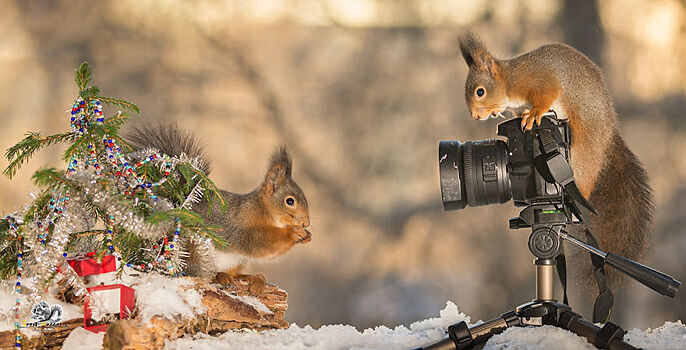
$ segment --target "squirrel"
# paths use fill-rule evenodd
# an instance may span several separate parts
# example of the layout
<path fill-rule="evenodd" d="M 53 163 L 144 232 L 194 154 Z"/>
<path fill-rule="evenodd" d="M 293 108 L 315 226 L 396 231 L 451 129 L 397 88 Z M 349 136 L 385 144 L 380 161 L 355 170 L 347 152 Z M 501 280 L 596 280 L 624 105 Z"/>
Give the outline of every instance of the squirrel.
<path fill-rule="evenodd" d="M 292 169 L 292 160 L 286 148 L 282 145 L 273 152 L 263 182 L 251 192 L 244 194 L 233 193 L 225 190 L 219 190 L 227 203 L 227 211 L 223 213 L 217 204 L 208 208 L 209 204 L 205 196 L 199 203 L 194 205 L 192 210 L 201 216 L 207 224 L 222 227 L 218 234 L 228 242 L 226 248 L 219 249 L 214 257 L 205 257 L 200 250 L 197 242 L 187 241 L 184 247 L 189 254 L 185 259 L 186 266 L 184 273 L 197 276 L 215 275 L 213 280 L 223 285 L 235 285 L 235 279 L 241 279 L 248 282 L 248 292 L 253 295 L 261 295 L 266 285 L 266 280 L 262 274 L 252 275 L 240 273 L 247 262 L 253 260 L 266 260 L 281 256 L 296 244 L 309 242 L 312 234 L 306 229 L 310 224 L 308 203 L 302 190 L 291 177 Z M 176 156 L 183 154 L 200 159 L 203 171 L 209 175 L 210 171 L 208 159 L 204 148 L 192 135 L 181 130 L 175 125 L 136 126 L 125 138 L 135 149 L 154 148 L 167 155 Z"/>
<path fill-rule="evenodd" d="M 637 158 L 629 149 L 620 134 L 615 110 L 600 68 L 582 53 L 567 45 L 558 43 L 543 45 L 531 51 L 510 59 L 497 59 L 492 56 L 481 41 L 471 32 L 466 32 L 459 39 L 460 50 L 469 68 L 465 86 L 466 101 L 472 117 L 478 121 L 505 114 L 516 115 L 521 112 L 521 129 L 531 130 L 534 122 L 540 124 L 542 115 L 552 109 L 560 119 L 567 119 L 571 130 L 570 164 L 577 184 L 582 194 L 597 211 L 599 215 L 589 215 L 588 224 L 589 231 L 597 236 L 600 249 L 635 260 L 642 260 L 647 252 L 654 209 L 653 198 L 646 171 Z M 624 280 L 616 271 L 608 271 L 607 277 L 610 287 L 621 287 Z M 588 271 L 583 273 L 585 281 L 593 275 Z"/>

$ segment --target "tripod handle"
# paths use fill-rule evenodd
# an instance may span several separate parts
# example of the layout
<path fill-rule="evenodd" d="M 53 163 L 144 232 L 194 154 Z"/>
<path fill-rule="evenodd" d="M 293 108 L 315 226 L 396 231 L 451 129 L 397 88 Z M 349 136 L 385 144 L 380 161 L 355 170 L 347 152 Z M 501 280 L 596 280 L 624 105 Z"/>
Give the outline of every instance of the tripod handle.
<path fill-rule="evenodd" d="M 608 253 L 605 259 L 606 263 L 623 272 L 646 286 L 663 295 L 673 298 L 676 294 L 681 283 L 670 276 L 649 267 L 615 254 L 611 253 Z"/>

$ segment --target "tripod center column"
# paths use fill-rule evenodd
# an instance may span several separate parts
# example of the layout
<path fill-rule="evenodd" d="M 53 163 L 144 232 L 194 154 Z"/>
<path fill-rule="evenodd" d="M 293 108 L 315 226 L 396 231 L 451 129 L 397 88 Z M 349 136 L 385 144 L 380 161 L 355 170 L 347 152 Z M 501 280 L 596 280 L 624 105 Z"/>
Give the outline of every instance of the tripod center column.
<path fill-rule="evenodd" d="M 554 301 L 554 279 L 555 259 L 548 259 L 536 258 L 534 262 L 536 269 L 536 301 Z"/>

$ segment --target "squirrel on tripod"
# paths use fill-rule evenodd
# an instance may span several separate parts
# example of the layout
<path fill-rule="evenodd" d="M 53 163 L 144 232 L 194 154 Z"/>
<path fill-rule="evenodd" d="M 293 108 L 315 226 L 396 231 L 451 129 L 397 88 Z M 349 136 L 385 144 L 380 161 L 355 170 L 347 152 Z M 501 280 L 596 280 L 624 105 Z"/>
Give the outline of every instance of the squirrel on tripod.
<path fill-rule="evenodd" d="M 615 109 L 599 67 L 583 54 L 570 46 L 557 43 L 544 45 L 514 58 L 506 59 L 495 59 L 481 41 L 468 31 L 459 40 L 461 52 L 469 68 L 465 86 L 465 96 L 472 118 L 479 120 L 521 112 L 521 129 L 531 130 L 534 123 L 539 124 L 543 114 L 551 109 L 555 111 L 559 119 L 567 119 L 571 130 L 570 164 L 580 191 L 597 211 L 599 215 L 589 215 L 588 229 L 597 236 L 600 249 L 639 261 L 645 256 L 651 235 L 650 230 L 654 208 L 652 193 L 645 170 L 637 158 L 629 149 L 620 134 Z M 611 286 L 621 286 L 621 274 L 613 272 L 607 275 Z"/>
<path fill-rule="evenodd" d="M 227 204 L 227 212 L 222 212 L 218 205 L 213 205 L 208 213 L 208 202 L 205 195 L 200 202 L 193 206 L 193 211 L 202 216 L 207 224 L 222 227 L 218 234 L 228 242 L 226 248 L 220 250 L 215 257 L 205 257 L 196 242 L 185 242 L 184 248 L 190 255 L 184 259 L 187 267 L 183 270 L 187 275 L 214 276 L 216 281 L 224 285 L 235 284 L 234 279 L 243 279 L 249 283 L 248 290 L 251 295 L 260 295 L 265 288 L 266 280 L 262 274 L 252 275 L 242 274 L 241 271 L 248 261 L 273 259 L 282 255 L 296 244 L 309 242 L 312 234 L 306 229 L 310 224 L 308 204 L 303 192 L 291 177 L 292 169 L 292 160 L 285 147 L 280 147 L 273 152 L 265 177 L 262 183 L 250 193 L 238 194 L 223 190 L 220 191 Z M 170 156 L 179 156 L 183 154 L 200 159 L 205 171 L 209 176 L 210 170 L 205 150 L 193 136 L 184 132 L 174 125 L 162 125 L 136 127 L 127 135 L 127 139 L 136 149 L 154 148 Z"/>

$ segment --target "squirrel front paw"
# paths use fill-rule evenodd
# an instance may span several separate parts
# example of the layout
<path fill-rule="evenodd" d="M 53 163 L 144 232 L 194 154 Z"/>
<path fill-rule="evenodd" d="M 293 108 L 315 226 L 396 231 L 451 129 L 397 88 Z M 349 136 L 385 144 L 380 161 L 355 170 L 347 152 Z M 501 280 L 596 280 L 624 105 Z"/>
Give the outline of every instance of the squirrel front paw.
<path fill-rule="evenodd" d="M 252 296 L 259 297 L 263 292 L 266 286 L 266 277 L 262 274 L 250 275 L 244 274 L 239 275 L 235 278 L 248 282 L 248 293 Z"/>
<path fill-rule="evenodd" d="M 531 130 L 533 127 L 535 121 L 537 125 L 540 125 L 543 113 L 537 109 L 525 109 L 522 114 L 521 129 L 524 130 Z"/>
<path fill-rule="evenodd" d="M 217 273 L 212 281 L 218 283 L 225 287 L 233 286 L 235 287 L 236 286 L 235 282 L 233 278 L 229 273 L 223 272 L 217 272 Z"/>
<path fill-rule="evenodd" d="M 297 243 L 305 243 L 311 241 L 311 233 L 302 226 L 291 226 L 291 239 Z"/>

